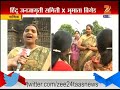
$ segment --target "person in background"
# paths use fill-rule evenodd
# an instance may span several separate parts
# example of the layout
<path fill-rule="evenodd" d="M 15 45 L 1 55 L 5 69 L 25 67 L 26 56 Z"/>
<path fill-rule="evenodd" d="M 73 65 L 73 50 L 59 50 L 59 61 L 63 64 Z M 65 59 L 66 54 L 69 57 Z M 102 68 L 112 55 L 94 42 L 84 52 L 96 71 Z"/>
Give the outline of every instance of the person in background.
<path fill-rule="evenodd" d="M 20 47 L 15 47 L 17 48 L 12 49 L 8 55 L 8 70 L 11 71 L 16 71 L 18 68 L 20 71 L 47 71 L 50 67 L 51 60 L 50 49 L 42 46 L 36 45 L 36 41 L 38 38 L 38 29 L 36 25 L 34 24 L 29 24 L 31 25 L 27 25 L 25 28 L 23 35 L 24 45 Z M 29 51 L 29 55 L 27 54 Z M 19 68 L 18 67 L 18 65 L 20 65 Z"/>
<path fill-rule="evenodd" d="M 52 71 L 73 71 L 72 67 L 69 65 L 65 59 L 66 55 L 69 54 L 72 41 L 72 37 L 69 32 L 61 30 L 60 30 L 56 32 L 52 38 L 53 38 L 52 43 Z"/>
<path fill-rule="evenodd" d="M 92 34 L 92 32 L 93 26 L 89 24 L 86 26 L 86 34 L 85 34 L 80 37 L 78 46 L 80 49 L 80 53 L 79 66 L 79 70 L 82 71 L 83 71 L 83 67 L 85 63 L 89 60 L 90 60 L 91 57 L 96 54 L 97 50 L 96 43 L 96 36 Z"/>
<path fill-rule="evenodd" d="M 80 55 L 80 49 L 78 47 L 78 42 L 80 38 L 80 32 L 79 31 L 75 31 L 73 41 L 71 47 L 71 51 L 70 64 L 75 71 L 78 71 L 79 70 L 78 66 L 78 62 Z"/>
<path fill-rule="evenodd" d="M 92 57 L 90 61 L 86 62 L 86 64 L 84 66 L 84 71 L 112 71 L 112 30 L 110 29 L 106 29 L 102 30 L 98 35 L 97 38 L 97 44 L 98 50 L 100 54 L 100 56 L 98 55 Z"/>

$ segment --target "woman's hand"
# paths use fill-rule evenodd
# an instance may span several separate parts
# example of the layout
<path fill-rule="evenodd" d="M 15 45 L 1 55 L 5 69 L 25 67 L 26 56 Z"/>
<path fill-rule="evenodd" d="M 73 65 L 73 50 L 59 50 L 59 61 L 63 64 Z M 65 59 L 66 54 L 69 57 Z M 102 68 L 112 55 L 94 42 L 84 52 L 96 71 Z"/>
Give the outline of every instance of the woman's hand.
<path fill-rule="evenodd" d="M 87 47 L 88 50 L 92 50 L 92 48 L 89 44 Z"/>
<path fill-rule="evenodd" d="M 18 55 L 15 57 L 7 60 L 9 61 L 6 63 L 8 63 L 8 67 L 14 66 L 12 67 L 17 67 L 17 63 L 18 65 L 17 61 L 19 57 L 19 55 Z"/>
<path fill-rule="evenodd" d="M 88 45 L 87 48 L 88 50 L 97 51 L 98 50 L 97 47 L 92 46 Z"/>
<path fill-rule="evenodd" d="M 17 67 L 18 63 L 23 64 L 25 64 L 28 58 L 28 57 L 21 55 L 17 55 L 16 57 L 9 59 L 8 60 L 8 67 L 14 66 L 12 67 Z"/>
<path fill-rule="evenodd" d="M 20 55 L 17 61 L 17 62 L 21 64 L 25 64 L 28 58 L 27 56 L 21 55 Z"/>
<path fill-rule="evenodd" d="M 88 47 L 83 47 L 84 50 L 88 50 Z"/>

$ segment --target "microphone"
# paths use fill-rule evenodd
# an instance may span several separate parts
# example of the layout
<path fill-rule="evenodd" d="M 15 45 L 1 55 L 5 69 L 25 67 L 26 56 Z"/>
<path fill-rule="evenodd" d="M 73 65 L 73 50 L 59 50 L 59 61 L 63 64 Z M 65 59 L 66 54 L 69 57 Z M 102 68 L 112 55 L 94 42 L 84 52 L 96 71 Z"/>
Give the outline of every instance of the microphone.
<path fill-rule="evenodd" d="M 27 58 L 30 54 L 30 49 L 26 49 L 24 48 L 20 50 L 19 53 L 20 55 L 27 56 Z M 16 72 L 17 71 L 19 71 L 21 67 L 21 64 L 19 63 L 18 63 Z"/>

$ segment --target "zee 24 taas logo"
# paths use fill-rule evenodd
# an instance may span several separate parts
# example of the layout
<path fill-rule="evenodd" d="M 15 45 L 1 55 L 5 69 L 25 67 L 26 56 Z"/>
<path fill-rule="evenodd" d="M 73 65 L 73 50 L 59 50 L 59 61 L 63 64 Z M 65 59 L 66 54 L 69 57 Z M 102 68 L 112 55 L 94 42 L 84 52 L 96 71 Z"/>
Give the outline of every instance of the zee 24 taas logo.
<path fill-rule="evenodd" d="M 104 5 L 104 10 L 105 8 L 103 18 L 110 18 L 111 10 L 111 6 L 109 5 Z"/>

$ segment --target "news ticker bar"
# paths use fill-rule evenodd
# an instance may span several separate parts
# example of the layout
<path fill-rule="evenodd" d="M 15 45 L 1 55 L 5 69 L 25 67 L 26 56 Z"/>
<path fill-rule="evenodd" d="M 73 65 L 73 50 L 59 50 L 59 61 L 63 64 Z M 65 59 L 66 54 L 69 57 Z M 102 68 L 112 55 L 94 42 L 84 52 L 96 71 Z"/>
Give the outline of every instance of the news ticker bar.
<path fill-rule="evenodd" d="M 71 89 L 69 88 L 78 89 L 86 89 L 84 88 L 89 89 L 94 89 L 92 88 L 97 89 L 119 89 L 118 87 L 112 84 L 111 85 L 107 87 L 103 84 L 101 84 L 92 79 L 27 79 L 26 82 L 27 84 L 25 85 L 18 83 L 15 85 L 11 87 L 8 87 L 4 86 L 0 88 L 3 89 L 9 89 L 7 88 L 12 89 L 14 88 L 19 89 L 35 89 L 33 88 L 38 89 L 56 89 L 54 88 L 62 89 L 64 88 L 69 89 L 67 88 Z"/>
<path fill-rule="evenodd" d="M 17 1 L 18 2 L 10 1 L 2 1 L 1 4 L 1 14 L 58 14 L 56 15 L 63 14 L 71 14 L 69 15 L 74 14 L 118 14 L 118 1 L 55 1 L 51 2 L 45 1 Z"/>

